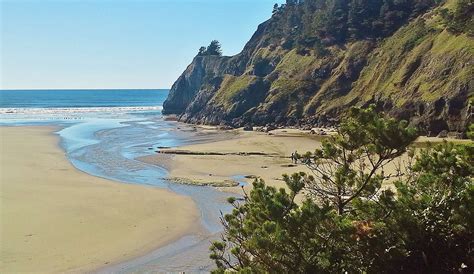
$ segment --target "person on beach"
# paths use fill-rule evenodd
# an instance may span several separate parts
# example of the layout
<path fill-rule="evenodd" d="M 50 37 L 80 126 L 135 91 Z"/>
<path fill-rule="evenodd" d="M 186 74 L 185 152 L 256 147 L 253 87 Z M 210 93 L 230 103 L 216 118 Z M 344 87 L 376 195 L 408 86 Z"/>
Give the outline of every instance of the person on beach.
<path fill-rule="evenodd" d="M 296 150 L 295 152 L 291 154 L 291 157 L 292 163 L 297 164 L 298 156 L 297 151 Z"/>

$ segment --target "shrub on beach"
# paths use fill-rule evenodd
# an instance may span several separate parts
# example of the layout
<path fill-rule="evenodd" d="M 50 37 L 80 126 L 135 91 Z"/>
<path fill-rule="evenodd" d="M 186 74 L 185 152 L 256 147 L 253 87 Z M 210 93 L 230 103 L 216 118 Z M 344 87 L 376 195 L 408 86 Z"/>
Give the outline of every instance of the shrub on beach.
<path fill-rule="evenodd" d="M 323 142 L 322 147 L 305 155 L 303 160 L 312 172 L 283 175 L 288 190 L 266 186 L 262 180 L 255 180 L 251 193 L 245 195 L 245 201 L 228 200 L 234 207 L 233 212 L 222 217 L 224 232 L 220 241 L 211 244 L 211 257 L 217 265 L 215 272 L 233 271 L 246 272 L 306 272 L 317 273 L 359 272 L 376 273 L 393 272 L 418 273 L 461 272 L 472 273 L 474 265 L 472 247 L 474 243 L 474 185 L 472 180 L 474 172 L 474 146 L 463 146 L 447 143 L 422 149 L 415 154 L 409 147 L 417 136 L 415 131 L 404 122 L 384 118 L 371 107 L 367 109 L 354 108 L 342 122 L 337 135 Z M 303 203 L 295 203 L 296 195 L 303 195 Z M 389 164 L 396 166 L 389 174 L 388 169 Z M 405 155 L 402 166 L 400 155 Z"/>

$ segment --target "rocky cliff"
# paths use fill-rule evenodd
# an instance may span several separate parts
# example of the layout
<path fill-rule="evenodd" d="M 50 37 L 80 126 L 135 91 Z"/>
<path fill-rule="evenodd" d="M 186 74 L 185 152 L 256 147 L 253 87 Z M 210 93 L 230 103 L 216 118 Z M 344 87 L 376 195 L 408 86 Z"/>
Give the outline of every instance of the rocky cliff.
<path fill-rule="evenodd" d="M 227 124 L 233 126 L 274 124 L 304 126 L 326 125 L 336 123 L 340 116 L 348 107 L 376 104 L 379 109 L 397 118 L 406 119 L 426 133 L 436 134 L 442 131 L 465 132 L 467 125 L 473 122 L 472 107 L 474 95 L 474 40 L 472 35 L 473 5 L 469 0 L 450 0 L 444 2 L 425 0 L 407 0 L 402 7 L 389 0 L 342 1 L 332 0 L 307 0 L 302 3 L 295 1 L 274 11 L 272 18 L 260 25 L 241 53 L 231 57 L 208 55 L 198 55 L 174 84 L 164 105 L 163 114 L 177 114 L 181 121 L 193 123 L 214 124 Z"/>

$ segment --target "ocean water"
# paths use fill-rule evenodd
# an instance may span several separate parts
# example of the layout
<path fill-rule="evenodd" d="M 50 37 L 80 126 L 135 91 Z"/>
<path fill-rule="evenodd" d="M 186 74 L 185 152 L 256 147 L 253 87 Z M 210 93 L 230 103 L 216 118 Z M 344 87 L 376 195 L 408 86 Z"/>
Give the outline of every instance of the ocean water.
<path fill-rule="evenodd" d="M 168 90 L 159 89 L 153 90 L 112 89 L 108 90 L 0 90 L 0 108 L 77 108 L 112 107 L 133 107 L 156 106 L 162 105 L 167 96 Z"/>
<path fill-rule="evenodd" d="M 197 226 L 208 232 L 201 235 L 187 235 L 178 241 L 145 256 L 104 270 L 106 272 L 167 271 L 186 271 L 197 272 L 210 270 L 212 264 L 208 257 L 208 248 L 210 240 L 215 239 L 222 228 L 219 220 L 220 212 L 228 212 L 232 209 L 225 201 L 230 195 L 216 190 L 210 187 L 203 187 L 175 184 L 163 179 L 168 175 L 165 169 L 138 161 L 137 157 L 153 154 L 157 147 L 173 147 L 188 143 L 194 132 L 176 129 L 186 127 L 172 121 L 165 121 L 161 114 L 162 105 L 168 94 L 168 90 L 28 90 L 22 91 L 0 90 L 0 126 L 47 125 L 61 128 L 56 132 L 60 137 L 60 143 L 71 163 L 80 170 L 95 176 L 106 178 L 122 183 L 149 185 L 170 190 L 176 193 L 192 197 L 201 213 L 201 221 Z"/>
<path fill-rule="evenodd" d="M 0 121 L 4 124 L 9 122 L 15 124 L 21 121 L 44 120 L 48 121 L 53 120 L 65 122 L 72 120 L 77 120 L 91 118 L 103 118 L 110 117 L 114 118 L 132 113 L 145 113 L 149 115 L 161 115 L 162 105 L 168 94 L 168 90 L 0 90 Z"/>

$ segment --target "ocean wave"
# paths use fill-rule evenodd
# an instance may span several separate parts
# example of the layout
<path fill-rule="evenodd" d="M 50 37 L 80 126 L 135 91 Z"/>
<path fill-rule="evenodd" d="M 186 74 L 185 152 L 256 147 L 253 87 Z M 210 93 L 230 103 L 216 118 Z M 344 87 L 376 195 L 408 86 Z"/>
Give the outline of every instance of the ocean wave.
<path fill-rule="evenodd" d="M 98 113 L 126 113 L 137 112 L 158 111 L 162 111 L 162 106 L 137 106 L 135 107 L 83 107 L 61 108 L 0 108 L 0 114 L 5 115 L 16 115 L 20 114 L 33 115 L 37 114 L 38 115 L 56 115 L 75 114 Z"/>

